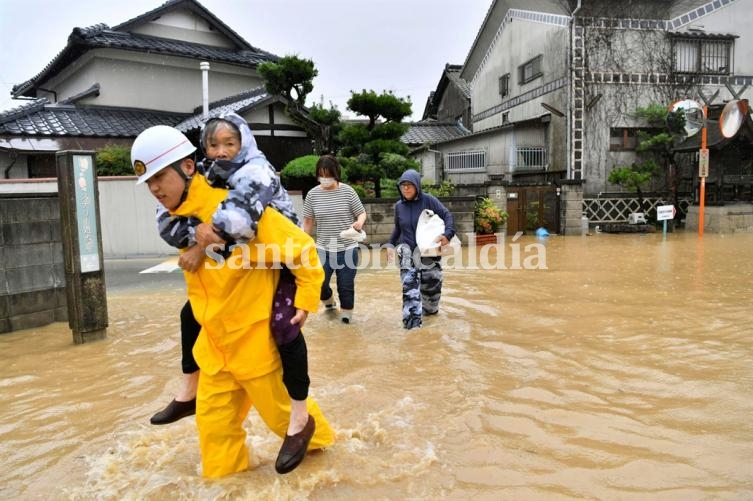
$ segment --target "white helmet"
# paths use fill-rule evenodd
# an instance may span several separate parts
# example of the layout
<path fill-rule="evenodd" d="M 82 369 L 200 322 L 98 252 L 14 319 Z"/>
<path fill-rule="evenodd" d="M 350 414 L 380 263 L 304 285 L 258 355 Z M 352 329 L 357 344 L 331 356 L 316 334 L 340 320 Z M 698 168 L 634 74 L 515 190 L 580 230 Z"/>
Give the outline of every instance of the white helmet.
<path fill-rule="evenodd" d="M 156 125 L 141 132 L 133 143 L 131 150 L 131 160 L 134 171 L 138 177 L 137 184 L 141 184 L 163 169 L 180 160 L 189 156 L 196 151 L 196 147 L 188 140 L 184 134 L 172 127 L 161 125 Z"/>

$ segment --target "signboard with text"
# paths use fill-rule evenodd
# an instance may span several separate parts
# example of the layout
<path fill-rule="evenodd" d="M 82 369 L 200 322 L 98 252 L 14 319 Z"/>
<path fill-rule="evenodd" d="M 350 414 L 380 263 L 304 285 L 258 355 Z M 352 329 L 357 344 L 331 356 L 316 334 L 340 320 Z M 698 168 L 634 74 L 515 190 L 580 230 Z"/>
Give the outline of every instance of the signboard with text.
<path fill-rule="evenodd" d="M 709 169 L 709 151 L 706 147 L 699 150 L 699 177 L 708 177 Z"/>
<path fill-rule="evenodd" d="M 94 151 L 78 151 L 64 150 L 56 153 L 56 168 L 60 206 L 61 237 L 63 250 L 63 262 L 65 273 L 66 300 L 68 312 L 68 322 L 72 331 L 74 343 L 79 344 L 105 338 L 108 324 L 107 301 L 103 264 L 97 178 Z"/>
<path fill-rule="evenodd" d="M 85 273 L 100 270 L 99 247 L 97 238 L 98 232 L 94 196 L 94 167 L 92 163 L 92 157 L 87 155 L 72 155 L 74 171 L 76 210 L 78 233 L 78 238 L 81 272 Z"/>
<path fill-rule="evenodd" d="M 676 214 L 676 210 L 674 205 L 665 205 L 661 206 L 656 206 L 656 213 L 657 221 L 672 220 Z"/>

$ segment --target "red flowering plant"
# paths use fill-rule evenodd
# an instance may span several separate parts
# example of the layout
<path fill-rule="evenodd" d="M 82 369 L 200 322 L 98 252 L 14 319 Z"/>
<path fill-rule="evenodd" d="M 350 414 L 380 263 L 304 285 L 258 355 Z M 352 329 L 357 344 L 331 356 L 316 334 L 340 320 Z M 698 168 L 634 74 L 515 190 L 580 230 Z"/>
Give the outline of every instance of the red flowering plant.
<path fill-rule="evenodd" d="M 484 197 L 477 200 L 474 213 L 474 231 L 478 234 L 492 234 L 497 232 L 501 226 L 503 226 L 508 217 L 508 213 L 497 207 L 489 197 Z"/>

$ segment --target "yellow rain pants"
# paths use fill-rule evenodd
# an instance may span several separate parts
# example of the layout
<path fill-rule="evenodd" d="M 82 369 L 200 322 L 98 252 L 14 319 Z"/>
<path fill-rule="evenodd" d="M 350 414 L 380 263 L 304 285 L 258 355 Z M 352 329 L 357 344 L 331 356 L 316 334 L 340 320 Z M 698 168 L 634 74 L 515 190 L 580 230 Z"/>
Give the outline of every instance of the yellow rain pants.
<path fill-rule="evenodd" d="M 238 380 L 225 370 L 211 376 L 201 371 L 198 387 L 196 417 L 198 427 L 202 461 L 202 473 L 204 477 L 214 478 L 249 469 L 249 455 L 246 444 L 246 435 L 243 424 L 250 407 L 254 407 L 268 427 L 281 438 L 285 437 L 290 416 L 290 399 L 283 383 L 281 370 L 277 370 L 269 374 L 247 380 Z M 334 443 L 334 433 L 314 399 L 308 398 L 307 403 L 309 414 L 314 418 L 316 425 L 315 432 L 307 450 L 312 450 L 325 447 Z"/>

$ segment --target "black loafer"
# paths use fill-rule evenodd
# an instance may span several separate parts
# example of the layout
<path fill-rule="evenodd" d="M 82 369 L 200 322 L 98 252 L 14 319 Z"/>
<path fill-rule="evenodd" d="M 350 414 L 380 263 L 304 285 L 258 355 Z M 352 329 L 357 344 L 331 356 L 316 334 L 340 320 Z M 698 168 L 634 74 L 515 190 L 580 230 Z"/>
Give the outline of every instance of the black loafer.
<path fill-rule="evenodd" d="M 282 474 L 288 473 L 297 467 L 303 460 L 305 456 L 307 448 L 315 431 L 315 420 L 310 414 L 308 420 L 302 431 L 294 435 L 286 435 L 283 443 L 278 455 L 275 466 L 277 473 Z"/>
<path fill-rule="evenodd" d="M 165 408 L 154 415 L 150 420 L 151 424 L 156 425 L 168 424 L 177 421 L 181 419 L 195 414 L 196 404 L 196 398 L 186 402 L 181 402 L 174 400 L 169 403 Z"/>

